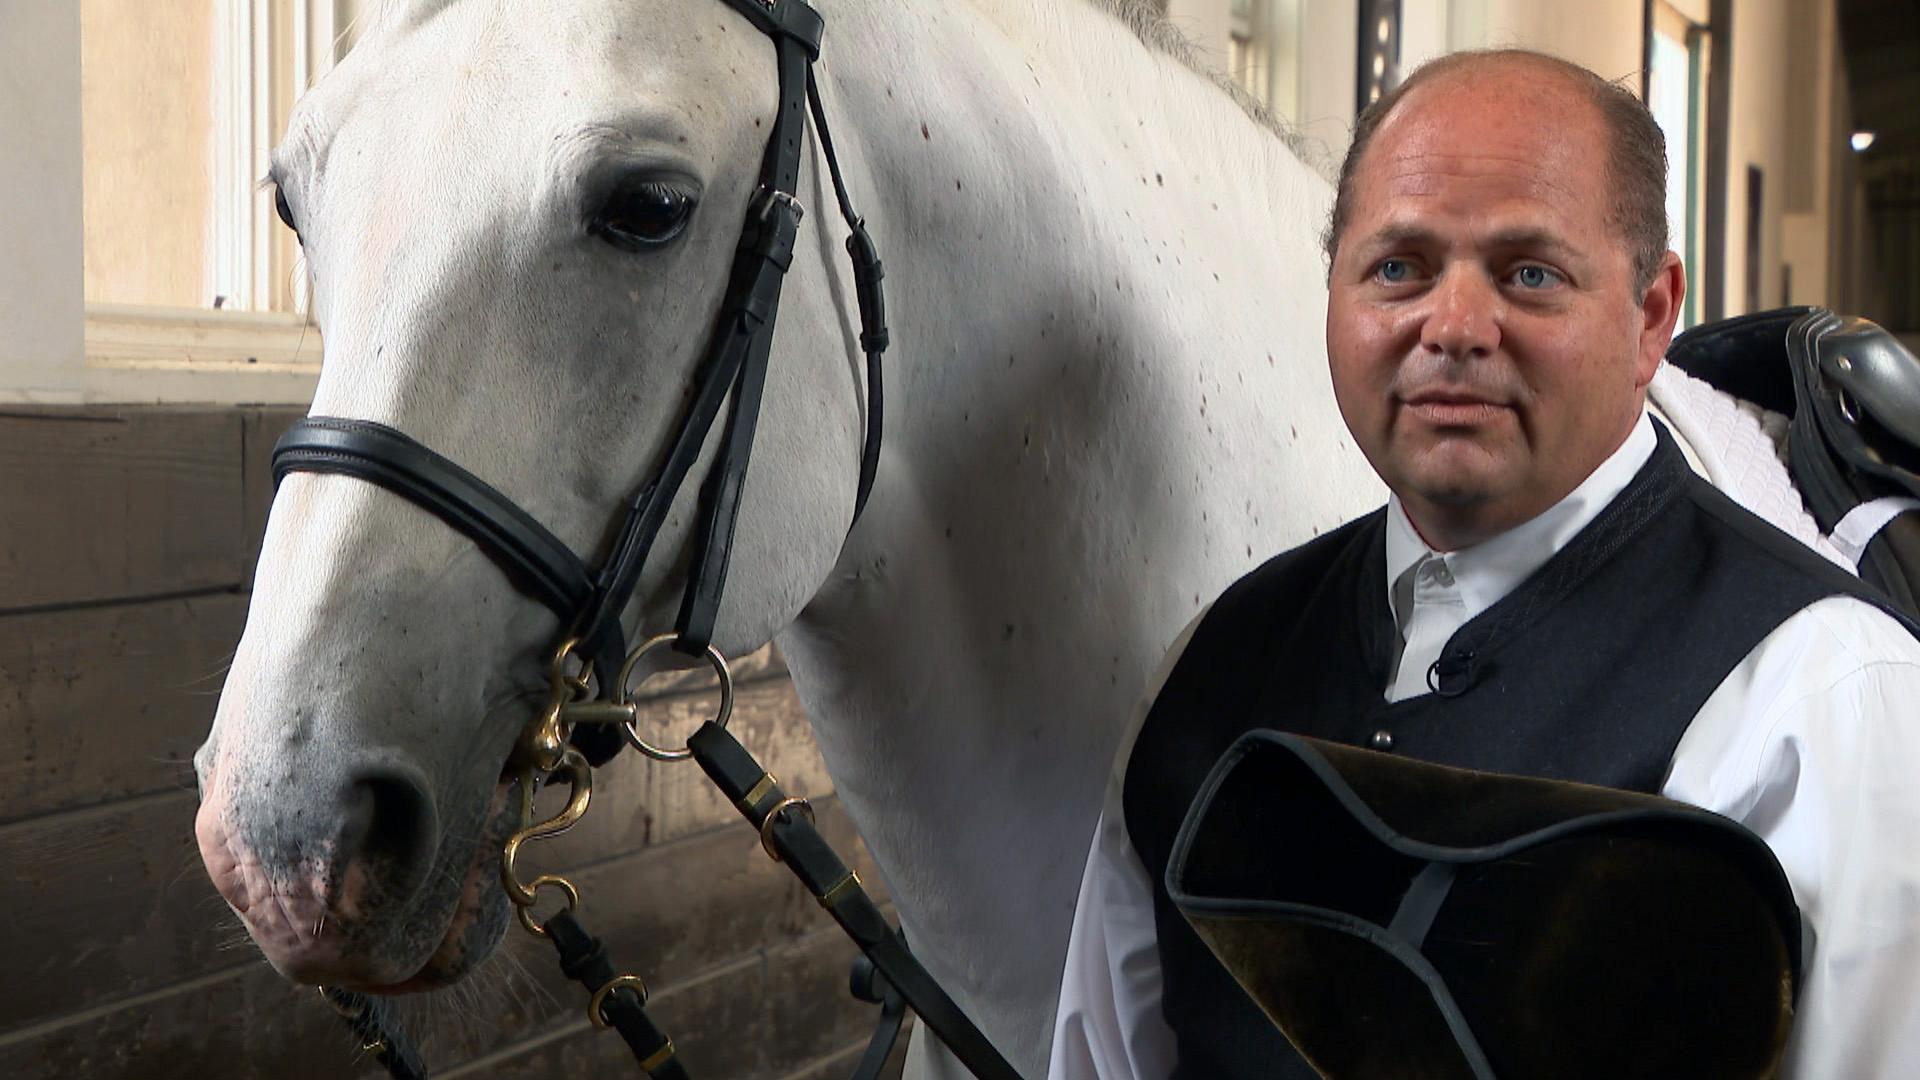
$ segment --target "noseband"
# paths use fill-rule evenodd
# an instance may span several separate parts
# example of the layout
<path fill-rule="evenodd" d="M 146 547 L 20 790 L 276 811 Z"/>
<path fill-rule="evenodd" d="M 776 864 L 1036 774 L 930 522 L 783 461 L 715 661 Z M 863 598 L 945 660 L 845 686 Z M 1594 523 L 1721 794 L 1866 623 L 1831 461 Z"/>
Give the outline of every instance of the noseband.
<path fill-rule="evenodd" d="M 664 464 L 630 500 L 613 545 L 596 569 L 512 500 L 453 461 L 392 427 L 364 419 L 311 416 L 292 426 L 277 443 L 271 465 L 276 485 L 293 471 L 347 475 L 379 485 L 413 502 L 471 539 L 504 570 L 517 587 L 555 611 L 597 673 L 602 698 L 618 692 L 610 685 L 627 652 L 621 619 L 669 510 L 730 394 L 732 403 L 721 448 L 703 486 L 688 576 L 676 626 L 676 649 L 693 656 L 703 656 L 711 639 L 728 569 L 739 506 L 754 439 L 782 286 L 792 260 L 803 209 L 795 195 L 809 105 L 849 235 L 845 244 L 853 265 L 868 383 L 867 412 L 854 515 L 856 522 L 874 481 L 883 428 L 881 358 L 888 344 L 878 251 L 846 193 L 810 66 L 819 56 L 823 19 L 802 0 L 724 0 L 776 44 L 781 102 L 740 237 L 724 299 L 689 408 Z M 622 746 L 618 732 L 604 724 L 575 727 L 572 738 L 594 766 L 609 760 Z"/>

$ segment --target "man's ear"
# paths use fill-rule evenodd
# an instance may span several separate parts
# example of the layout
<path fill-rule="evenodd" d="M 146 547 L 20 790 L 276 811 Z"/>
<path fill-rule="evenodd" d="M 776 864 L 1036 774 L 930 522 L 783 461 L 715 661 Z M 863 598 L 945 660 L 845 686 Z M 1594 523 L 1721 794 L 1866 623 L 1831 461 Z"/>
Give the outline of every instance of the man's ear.
<path fill-rule="evenodd" d="M 1670 342 L 1685 297 L 1687 285 L 1684 268 L 1676 253 L 1667 251 L 1639 304 L 1639 340 L 1636 361 L 1636 385 L 1643 388 L 1651 381 Z"/>

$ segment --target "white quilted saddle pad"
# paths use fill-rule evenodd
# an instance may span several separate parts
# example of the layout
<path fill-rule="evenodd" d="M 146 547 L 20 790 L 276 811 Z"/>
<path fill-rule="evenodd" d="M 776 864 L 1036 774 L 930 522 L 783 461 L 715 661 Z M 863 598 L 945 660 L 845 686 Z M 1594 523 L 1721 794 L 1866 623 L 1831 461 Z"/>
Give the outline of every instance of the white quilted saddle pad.
<path fill-rule="evenodd" d="M 1854 574 L 1855 569 L 1821 533 L 1793 485 L 1786 464 L 1788 418 L 1722 392 L 1663 361 L 1649 388 L 1649 410 L 1668 425 L 1695 470 L 1736 502 Z"/>

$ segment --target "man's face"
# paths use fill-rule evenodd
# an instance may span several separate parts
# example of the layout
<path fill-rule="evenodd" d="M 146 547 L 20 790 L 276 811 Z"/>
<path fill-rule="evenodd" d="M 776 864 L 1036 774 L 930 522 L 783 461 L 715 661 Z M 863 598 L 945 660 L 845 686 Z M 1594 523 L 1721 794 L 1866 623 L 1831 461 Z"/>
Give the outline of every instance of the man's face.
<path fill-rule="evenodd" d="M 1522 64 L 1449 74 L 1412 92 L 1377 131 L 1352 180 L 1352 207 L 1331 268 L 1327 341 L 1336 398 L 1355 440 L 1430 544 L 1447 550 L 1473 544 L 1532 518 L 1564 497 L 1621 444 L 1638 416 L 1642 396 L 1668 340 L 1682 282 L 1672 256 L 1648 295 L 1635 290 L 1627 241 L 1609 224 L 1608 139 L 1596 107 L 1544 70 Z"/>

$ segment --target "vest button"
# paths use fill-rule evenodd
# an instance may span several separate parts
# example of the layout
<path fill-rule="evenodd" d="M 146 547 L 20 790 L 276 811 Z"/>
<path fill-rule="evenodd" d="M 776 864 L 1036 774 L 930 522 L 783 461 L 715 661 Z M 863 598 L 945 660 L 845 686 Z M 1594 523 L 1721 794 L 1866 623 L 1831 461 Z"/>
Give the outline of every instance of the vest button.
<path fill-rule="evenodd" d="M 1368 741 L 1372 749 L 1383 752 L 1392 752 L 1394 741 L 1391 732 L 1383 729 L 1373 733 Z"/>

